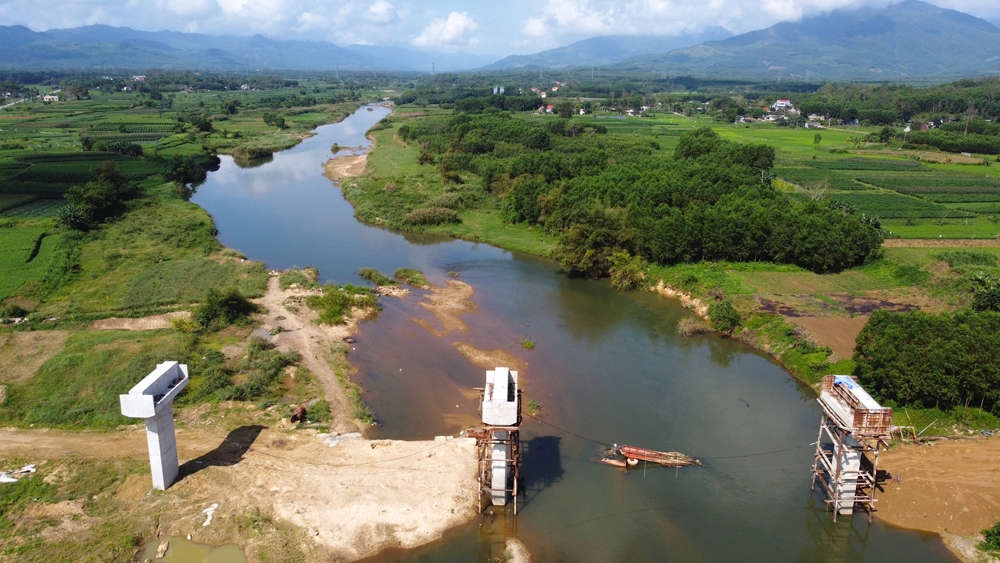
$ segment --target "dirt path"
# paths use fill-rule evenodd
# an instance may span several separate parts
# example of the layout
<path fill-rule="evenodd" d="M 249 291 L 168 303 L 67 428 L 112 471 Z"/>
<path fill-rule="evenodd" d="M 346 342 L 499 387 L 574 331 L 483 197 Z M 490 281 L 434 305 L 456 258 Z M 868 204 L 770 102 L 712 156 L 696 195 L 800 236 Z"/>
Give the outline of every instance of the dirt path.
<path fill-rule="evenodd" d="M 279 276 L 270 276 L 265 296 L 254 301 L 266 308 L 267 312 L 262 327 L 269 332 L 280 327 L 282 331 L 274 336 L 272 342 L 280 351 L 298 351 L 302 357 L 302 362 L 320 382 L 334 418 L 333 429 L 342 432 L 355 432 L 361 429 L 360 423 L 353 418 L 351 406 L 331 364 L 333 351 L 332 346 L 357 333 L 357 325 L 366 315 L 357 312 L 347 324 L 339 326 L 323 326 L 315 323 L 316 314 L 303 305 L 304 298 L 320 290 L 280 289 Z M 297 312 L 293 312 L 287 307 L 290 302 L 296 302 Z"/>
<path fill-rule="evenodd" d="M 943 441 L 930 445 L 905 445 L 896 447 L 880 455 L 879 467 L 902 477 L 902 483 L 886 482 L 884 493 L 880 494 L 877 515 L 882 519 L 897 526 L 959 536 L 972 536 L 1000 521 L 1000 437 L 985 439 Z"/>
<path fill-rule="evenodd" d="M 466 521 L 474 514 L 476 458 L 474 439 L 442 439 L 418 442 L 346 440 L 333 447 L 312 431 L 246 426 L 228 432 L 211 428 L 177 430 L 182 478 L 164 493 L 150 494 L 148 477 L 131 476 L 116 496 L 131 496 L 137 514 L 155 504 L 160 531 L 172 535 L 196 534 L 199 540 L 215 544 L 233 542 L 247 548 L 238 528 L 225 525 L 257 510 L 300 528 L 312 561 L 350 561 L 375 554 L 387 547 L 414 547 L 440 538 L 445 530 Z M 145 432 L 140 428 L 121 432 L 101 433 L 78 433 L 44 430 L 0 430 L 0 449 L 6 457 L 23 457 L 39 464 L 40 473 L 54 466 L 45 460 L 73 457 L 131 457 L 142 459 L 147 455 Z M 212 527 L 203 527 L 203 509 L 213 503 L 219 504 Z M 252 562 L 255 550 L 248 550 Z"/>
<path fill-rule="evenodd" d="M 167 329 L 171 328 L 174 320 L 185 318 L 191 318 L 191 313 L 187 311 L 176 311 L 159 315 L 155 315 L 139 318 L 109 318 L 96 321 L 91 325 L 91 330 L 146 330 Z"/>
<path fill-rule="evenodd" d="M 886 239 L 883 243 L 883 247 L 894 248 L 906 248 L 910 247 L 927 248 L 975 247 L 1000 247 L 1000 239 Z"/>

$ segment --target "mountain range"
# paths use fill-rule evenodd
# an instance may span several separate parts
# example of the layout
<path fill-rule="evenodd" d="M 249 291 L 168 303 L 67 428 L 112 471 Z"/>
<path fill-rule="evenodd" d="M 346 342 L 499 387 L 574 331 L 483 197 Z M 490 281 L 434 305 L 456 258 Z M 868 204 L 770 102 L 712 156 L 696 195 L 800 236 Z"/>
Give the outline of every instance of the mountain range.
<path fill-rule="evenodd" d="M 1000 28 L 984 20 L 955 10 L 945 9 L 917 0 L 907 0 L 881 9 L 865 8 L 835 11 L 794 22 L 787 22 L 719 41 L 708 42 L 662 54 L 651 54 L 631 58 L 617 65 L 624 69 L 708 76 L 755 77 L 793 77 L 804 79 L 900 80 L 910 77 L 955 77 L 1000 74 Z"/>
<path fill-rule="evenodd" d="M 658 74 L 820 80 L 899 80 L 913 77 L 946 79 L 952 77 L 1000 74 L 1000 28 L 978 17 L 915 0 L 908 0 L 885 7 L 839 10 L 734 36 L 719 26 L 698 33 L 671 37 L 646 35 L 594 37 L 530 55 L 513 55 L 491 63 L 496 58 L 461 53 L 432 52 L 398 47 L 354 45 L 343 47 L 324 41 L 281 40 L 257 35 L 251 37 L 217 36 L 169 31 L 151 32 L 101 25 L 37 32 L 22 26 L 0 26 L 0 69 L 159 68 L 221 70 L 375 70 L 446 71 L 477 68 L 486 71 L 517 69 L 609 66 Z"/>
<path fill-rule="evenodd" d="M 626 35 L 598 36 L 575 42 L 569 45 L 529 55 L 512 55 L 484 67 L 480 70 L 504 70 L 524 68 L 548 68 L 602 66 L 613 65 L 629 58 L 646 54 L 665 53 L 672 50 L 699 44 L 703 42 L 726 39 L 733 34 L 722 27 L 716 26 L 699 33 L 673 36 L 639 35 L 632 36 Z"/>
<path fill-rule="evenodd" d="M 482 65 L 495 58 L 456 53 L 426 52 L 399 48 L 357 45 L 342 47 L 326 41 L 279 40 L 257 35 L 249 37 L 218 36 L 170 31 L 151 32 L 103 25 L 92 25 L 83 27 L 36 32 L 24 26 L 0 26 L 0 69 L 133 68 L 156 68 L 230 70 L 256 69 L 332 70 L 339 68 L 346 70 L 402 70 L 431 71 L 433 63 L 437 70 L 454 70 Z"/>

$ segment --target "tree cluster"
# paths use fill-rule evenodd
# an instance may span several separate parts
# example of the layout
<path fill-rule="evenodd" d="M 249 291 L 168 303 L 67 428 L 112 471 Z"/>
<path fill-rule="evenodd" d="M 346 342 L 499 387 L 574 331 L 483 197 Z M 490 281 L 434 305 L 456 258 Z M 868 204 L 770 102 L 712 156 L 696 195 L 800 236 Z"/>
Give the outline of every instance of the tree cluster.
<path fill-rule="evenodd" d="M 106 220 L 124 213 L 126 202 L 139 195 L 139 187 L 120 173 L 114 161 L 109 160 L 92 169 L 93 174 L 97 177 L 97 181 L 89 182 L 83 187 L 73 186 L 64 195 L 70 204 L 60 209 L 58 216 L 59 221 L 73 230 L 87 230 Z"/>
<path fill-rule="evenodd" d="M 774 163 L 773 147 L 724 141 L 707 127 L 686 133 L 680 140 L 673 159 L 647 140 L 600 134 L 594 129 L 572 119 L 537 123 L 494 110 L 476 114 L 458 114 L 448 119 L 426 120 L 409 125 L 400 135 L 423 144 L 427 153 L 436 153 L 449 170 L 470 172 L 481 177 L 484 188 L 500 199 L 502 217 L 508 222 L 540 225 L 561 237 L 557 254 L 563 268 L 575 276 L 600 277 L 608 274 L 618 251 L 660 264 L 705 260 L 768 261 L 797 264 L 817 272 L 837 271 L 864 263 L 876 253 L 883 239 L 877 222 L 848 209 L 837 209 L 815 202 L 800 204 L 771 187 L 769 171 Z"/>
<path fill-rule="evenodd" d="M 893 401 L 900 406 L 947 409 L 958 406 L 973 406 L 996 412 L 1000 398 L 1000 313 L 967 311 L 934 315 L 922 312 L 900 313 L 876 311 L 858 336 L 855 357 L 860 382 L 883 399 Z"/>

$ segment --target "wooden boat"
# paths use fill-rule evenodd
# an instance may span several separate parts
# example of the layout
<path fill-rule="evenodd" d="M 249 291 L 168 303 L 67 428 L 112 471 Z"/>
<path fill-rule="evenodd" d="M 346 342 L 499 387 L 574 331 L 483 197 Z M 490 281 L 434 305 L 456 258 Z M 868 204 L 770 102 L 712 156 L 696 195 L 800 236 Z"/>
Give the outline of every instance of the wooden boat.
<path fill-rule="evenodd" d="M 640 461 L 656 464 L 667 467 L 679 467 L 697 465 L 701 465 L 700 461 L 679 452 L 663 452 L 630 446 L 620 446 L 608 450 L 597 460 L 601 463 L 623 468 L 627 470 L 638 465 Z"/>
<path fill-rule="evenodd" d="M 627 460 L 635 460 L 655 463 L 669 467 L 677 467 L 693 465 L 700 465 L 700 462 L 693 458 L 684 454 L 676 452 L 663 452 L 630 446 L 624 445 L 617 449 Z"/>

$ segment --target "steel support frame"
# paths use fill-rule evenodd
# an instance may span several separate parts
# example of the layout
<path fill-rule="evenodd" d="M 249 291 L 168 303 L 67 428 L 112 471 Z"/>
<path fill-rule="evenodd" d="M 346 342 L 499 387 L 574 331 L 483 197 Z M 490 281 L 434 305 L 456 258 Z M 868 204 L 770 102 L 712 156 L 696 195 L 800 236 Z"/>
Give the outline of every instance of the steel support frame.
<path fill-rule="evenodd" d="M 823 489 L 825 494 L 824 501 L 828 508 L 833 508 L 833 519 L 836 523 L 841 506 L 846 502 L 840 496 L 840 492 L 847 483 L 841 471 L 846 450 L 860 452 L 862 460 L 858 471 L 852 504 L 862 506 L 867 510 L 869 525 L 873 522 L 876 500 L 879 451 L 888 447 L 884 437 L 855 435 L 847 428 L 840 426 L 825 410 L 822 415 L 812 470 L 811 490 L 815 490 L 817 481 Z M 850 435 L 859 446 L 847 446 L 844 439 Z M 866 454 L 870 456 L 872 465 L 871 472 L 866 468 L 864 463 Z M 834 446 L 831 450 L 824 449 L 824 434 Z"/>

